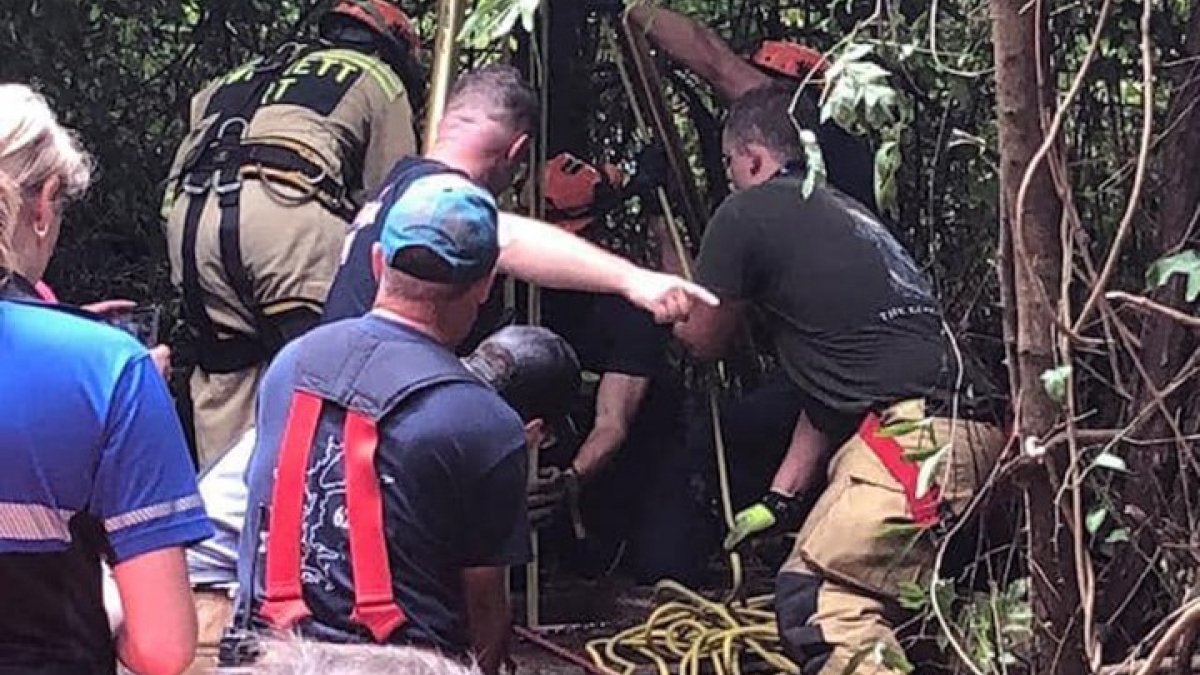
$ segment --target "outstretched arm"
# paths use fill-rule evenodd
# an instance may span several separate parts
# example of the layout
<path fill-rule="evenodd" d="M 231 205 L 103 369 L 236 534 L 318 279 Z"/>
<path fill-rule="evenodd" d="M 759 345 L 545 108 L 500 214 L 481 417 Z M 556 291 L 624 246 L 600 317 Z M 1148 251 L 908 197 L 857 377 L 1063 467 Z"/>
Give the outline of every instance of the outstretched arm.
<path fill-rule="evenodd" d="M 501 271 L 535 284 L 552 288 L 619 294 L 637 306 L 652 313 L 658 323 L 671 323 L 686 319 L 696 305 L 718 306 L 719 300 L 705 289 L 678 277 L 641 268 L 578 237 L 546 223 L 509 213 L 500 213 L 500 224 L 502 245 L 499 263 Z"/>
<path fill-rule="evenodd" d="M 720 97 L 729 104 L 751 89 L 770 83 L 770 79 L 734 52 L 714 31 L 678 13 L 647 3 L 637 5 L 628 9 L 627 18 L 632 24 L 644 31 L 650 42 L 712 85 Z"/>

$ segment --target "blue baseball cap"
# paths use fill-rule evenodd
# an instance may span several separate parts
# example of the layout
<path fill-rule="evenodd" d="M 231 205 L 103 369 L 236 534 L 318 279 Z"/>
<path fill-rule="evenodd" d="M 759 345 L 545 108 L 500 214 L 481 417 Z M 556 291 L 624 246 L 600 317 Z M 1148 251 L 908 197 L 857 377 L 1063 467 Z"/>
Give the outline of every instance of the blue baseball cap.
<path fill-rule="evenodd" d="M 440 173 L 423 177 L 415 181 L 397 198 L 383 215 L 380 240 L 386 264 L 395 269 L 420 279 L 440 283 L 466 284 L 485 278 L 492 270 L 499 256 L 497 207 L 490 193 L 464 177 L 454 174 Z"/>

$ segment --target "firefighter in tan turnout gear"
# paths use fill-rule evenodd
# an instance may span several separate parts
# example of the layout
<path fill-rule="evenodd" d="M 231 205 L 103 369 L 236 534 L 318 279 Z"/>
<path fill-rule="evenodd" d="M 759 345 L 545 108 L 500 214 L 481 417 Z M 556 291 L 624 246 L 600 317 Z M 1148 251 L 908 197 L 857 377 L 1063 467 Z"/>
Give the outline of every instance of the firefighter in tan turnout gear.
<path fill-rule="evenodd" d="M 175 157 L 163 206 L 173 282 L 181 289 L 186 322 L 195 341 L 197 363 L 190 384 L 199 461 L 205 467 L 252 424 L 254 393 L 267 361 L 288 341 L 317 324 L 330 283 L 338 267 L 349 224 L 365 195 L 373 191 L 397 159 L 416 150 L 412 97 L 420 88 L 413 57 L 420 44 L 407 15 L 384 0 L 343 0 L 320 19 L 320 39 L 306 44 L 288 44 L 275 53 L 248 63 L 216 80 L 193 98 L 188 132 Z"/>
<path fill-rule="evenodd" d="M 789 449 L 762 499 L 738 513 L 725 545 L 732 550 L 752 536 L 788 527 L 809 511 L 776 581 L 775 607 L 782 646 L 806 675 L 899 673 L 904 652 L 896 633 L 908 617 L 898 601 L 905 584 L 925 580 L 935 564 L 937 543 L 985 482 L 1005 441 L 999 426 L 1004 405 L 975 382 L 965 387 L 962 356 L 948 335 L 930 285 L 911 257 L 865 206 L 833 187 L 818 186 L 805 197 L 803 151 L 791 118 L 793 92 L 769 85 L 744 94 L 729 110 L 722 145 L 734 193 L 715 213 L 704 232 L 696 267 L 696 278 L 720 296 L 720 307 L 697 309 L 675 332 L 695 356 L 718 357 L 730 344 L 742 315 L 753 307 L 763 310 L 779 360 L 798 406 Z M 917 458 L 941 457 L 931 485 L 922 485 Z M 808 130 L 816 126 L 816 109 L 799 105 L 797 122 Z M 907 536 L 887 536 L 897 525 L 916 530 Z"/>

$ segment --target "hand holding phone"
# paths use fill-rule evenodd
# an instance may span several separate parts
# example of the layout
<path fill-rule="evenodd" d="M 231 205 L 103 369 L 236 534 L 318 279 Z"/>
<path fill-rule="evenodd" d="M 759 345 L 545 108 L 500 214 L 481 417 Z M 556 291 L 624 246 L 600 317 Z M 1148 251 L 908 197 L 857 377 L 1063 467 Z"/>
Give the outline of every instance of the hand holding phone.
<path fill-rule="evenodd" d="M 161 309 L 158 305 L 137 306 L 127 311 L 111 314 L 111 322 L 117 327 L 130 333 L 148 348 L 156 346 L 158 342 Z"/>

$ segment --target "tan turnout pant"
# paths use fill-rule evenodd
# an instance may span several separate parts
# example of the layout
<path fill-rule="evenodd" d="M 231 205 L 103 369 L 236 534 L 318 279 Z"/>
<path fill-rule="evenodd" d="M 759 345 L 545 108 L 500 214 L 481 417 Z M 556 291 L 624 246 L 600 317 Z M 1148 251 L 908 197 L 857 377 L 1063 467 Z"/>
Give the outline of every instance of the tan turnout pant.
<path fill-rule="evenodd" d="M 894 629 L 905 616 L 896 602 L 902 583 L 927 581 L 937 554 L 932 534 L 879 536 L 885 524 L 911 522 L 908 503 L 901 484 L 892 476 L 865 441 L 857 434 L 835 452 L 828 470 L 828 485 L 799 532 L 794 548 L 777 579 L 776 606 L 779 629 L 784 646 L 806 675 L 842 675 L 853 660 L 864 652 L 904 654 Z M 894 438 L 906 451 L 949 446 L 948 453 L 937 474 L 943 500 L 955 514 L 961 514 L 990 473 L 1006 440 L 998 427 L 976 422 L 934 418 L 930 425 Z M 884 413 L 885 426 L 890 418 L 915 420 L 924 418 L 924 405 L 920 400 L 901 403 Z M 854 673 L 869 675 L 898 673 L 875 657 L 862 658 Z"/>

